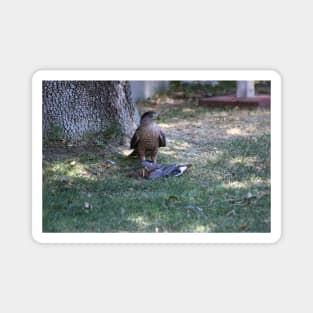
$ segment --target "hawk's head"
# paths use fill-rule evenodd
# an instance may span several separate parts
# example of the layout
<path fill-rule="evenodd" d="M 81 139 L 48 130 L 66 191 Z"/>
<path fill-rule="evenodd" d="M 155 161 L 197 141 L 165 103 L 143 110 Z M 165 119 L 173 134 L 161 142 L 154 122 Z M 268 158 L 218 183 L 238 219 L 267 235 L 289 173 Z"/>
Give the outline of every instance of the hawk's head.
<path fill-rule="evenodd" d="M 144 113 L 141 117 L 141 122 L 145 120 L 159 120 L 159 115 L 154 111 L 148 111 Z"/>

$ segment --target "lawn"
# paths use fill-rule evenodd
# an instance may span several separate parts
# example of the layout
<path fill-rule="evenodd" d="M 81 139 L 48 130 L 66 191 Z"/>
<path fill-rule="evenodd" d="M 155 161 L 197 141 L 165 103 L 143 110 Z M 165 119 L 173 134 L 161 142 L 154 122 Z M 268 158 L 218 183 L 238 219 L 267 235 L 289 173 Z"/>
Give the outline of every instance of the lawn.
<path fill-rule="evenodd" d="M 140 111 L 151 109 L 158 111 L 161 117 L 159 124 L 167 135 L 167 147 L 159 149 L 158 162 L 163 164 L 180 163 L 191 163 L 192 167 L 180 177 L 171 177 L 153 181 L 129 176 L 130 172 L 139 167 L 139 160 L 126 157 L 131 151 L 128 146 L 99 140 L 93 145 L 74 146 L 63 143 L 50 143 L 44 145 L 43 157 L 43 232 L 271 232 L 270 210 L 270 112 L 266 110 L 242 110 L 236 109 L 227 111 L 215 110 L 182 103 L 166 104 L 145 103 L 139 106 Z"/>

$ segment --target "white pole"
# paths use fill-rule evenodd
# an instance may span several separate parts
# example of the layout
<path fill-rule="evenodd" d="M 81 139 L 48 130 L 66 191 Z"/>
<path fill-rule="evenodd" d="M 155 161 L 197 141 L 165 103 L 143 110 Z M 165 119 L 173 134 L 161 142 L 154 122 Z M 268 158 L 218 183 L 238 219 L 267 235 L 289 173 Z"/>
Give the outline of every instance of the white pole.
<path fill-rule="evenodd" d="M 256 96 L 255 95 L 254 81 L 237 81 L 236 96 L 238 98 L 243 98 Z"/>

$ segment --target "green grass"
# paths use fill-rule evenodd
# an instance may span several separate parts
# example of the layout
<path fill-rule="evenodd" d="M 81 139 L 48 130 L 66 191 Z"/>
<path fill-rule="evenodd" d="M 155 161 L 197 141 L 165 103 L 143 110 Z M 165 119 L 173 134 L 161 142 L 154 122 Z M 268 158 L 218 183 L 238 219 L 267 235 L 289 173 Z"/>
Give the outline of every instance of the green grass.
<path fill-rule="evenodd" d="M 270 232 L 270 114 L 266 111 L 209 111 L 202 108 L 181 106 L 170 109 L 168 104 L 156 108 L 161 114 L 161 125 L 168 138 L 168 147 L 160 149 L 158 161 L 163 164 L 178 163 L 192 163 L 192 168 L 179 177 L 173 177 L 152 181 L 139 178 L 129 177 L 129 172 L 139 167 L 138 160 L 125 157 L 127 147 L 119 146 L 110 146 L 94 148 L 86 147 L 73 148 L 55 147 L 44 152 L 45 160 L 43 164 L 43 232 Z M 111 164 L 108 160 L 116 162 Z"/>

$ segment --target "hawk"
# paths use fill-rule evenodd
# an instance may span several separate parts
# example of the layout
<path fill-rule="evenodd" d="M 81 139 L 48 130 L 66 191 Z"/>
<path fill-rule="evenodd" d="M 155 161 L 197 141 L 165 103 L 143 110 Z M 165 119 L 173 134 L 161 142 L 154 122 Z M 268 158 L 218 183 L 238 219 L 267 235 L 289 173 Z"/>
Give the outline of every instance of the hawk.
<path fill-rule="evenodd" d="M 140 125 L 135 132 L 131 140 L 130 148 L 135 150 L 130 154 L 133 156 L 138 154 L 142 162 L 145 160 L 147 155 L 150 155 L 153 163 L 156 163 L 158 151 L 159 147 L 166 147 L 166 138 L 164 132 L 160 128 L 153 120 L 160 119 L 157 113 L 153 111 L 148 111 L 141 116 Z"/>

